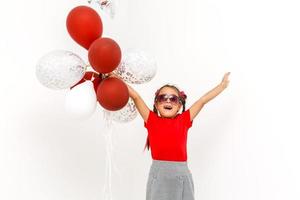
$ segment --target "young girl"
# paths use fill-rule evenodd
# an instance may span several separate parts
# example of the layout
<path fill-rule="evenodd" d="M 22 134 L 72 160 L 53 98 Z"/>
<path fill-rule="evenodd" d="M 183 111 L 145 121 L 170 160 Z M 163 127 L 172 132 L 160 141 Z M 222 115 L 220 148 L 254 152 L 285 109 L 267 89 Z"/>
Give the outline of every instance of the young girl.
<path fill-rule="evenodd" d="M 193 120 L 205 104 L 222 92 L 227 86 L 229 82 L 228 77 L 231 72 L 227 72 L 224 76 L 220 84 L 219 84 L 196 101 L 189 109 L 185 110 L 185 105 L 187 96 L 184 92 L 179 90 L 176 86 L 167 84 L 162 86 L 156 91 L 154 100 L 153 111 L 149 109 L 141 97 L 132 87 L 127 84 L 130 96 L 133 100 L 138 110 L 144 121 L 144 125 L 148 132 L 147 142 L 144 149 L 150 146 L 151 148 L 152 164 L 148 176 L 146 195 L 146 200 L 194 200 L 194 186 L 192 174 L 188 167 L 186 146 L 188 129 L 192 126 Z M 182 108 L 181 114 L 178 112 Z"/>

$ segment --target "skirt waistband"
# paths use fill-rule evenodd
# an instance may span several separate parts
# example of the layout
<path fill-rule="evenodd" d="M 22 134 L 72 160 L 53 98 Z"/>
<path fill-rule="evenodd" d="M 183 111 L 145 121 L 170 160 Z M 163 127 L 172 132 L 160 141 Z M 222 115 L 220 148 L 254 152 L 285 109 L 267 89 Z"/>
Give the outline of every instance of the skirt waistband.
<path fill-rule="evenodd" d="M 161 160 L 157 160 L 153 159 L 152 161 L 152 165 L 156 165 L 162 167 L 167 166 L 165 167 L 176 166 L 187 166 L 187 161 L 173 161 Z"/>
<path fill-rule="evenodd" d="M 155 174 L 157 174 L 160 170 L 160 173 L 173 176 L 174 175 L 178 175 L 183 174 L 190 173 L 190 172 L 187 161 L 175 161 L 157 160 L 153 159 L 152 162 L 150 173 Z"/>

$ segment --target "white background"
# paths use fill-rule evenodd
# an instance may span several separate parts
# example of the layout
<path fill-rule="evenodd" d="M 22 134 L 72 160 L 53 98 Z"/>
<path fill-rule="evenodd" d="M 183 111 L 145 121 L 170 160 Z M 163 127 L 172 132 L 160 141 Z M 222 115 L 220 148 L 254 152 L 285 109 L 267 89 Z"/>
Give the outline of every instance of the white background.
<path fill-rule="evenodd" d="M 226 90 L 206 105 L 195 119 L 188 136 L 188 157 L 189 167 L 193 174 L 196 199 L 211 200 L 295 200 L 300 198 L 299 123 L 299 57 L 300 49 L 299 2 L 295 0 L 276 1 L 266 0 L 243 1 L 239 0 L 184 0 L 119 0 L 116 17 L 111 19 L 96 7 L 102 17 L 104 28 L 103 36 L 110 37 L 117 41 L 123 51 L 131 47 L 139 48 L 152 54 L 158 62 L 157 74 L 152 81 L 141 85 L 132 85 L 141 95 L 151 109 L 155 90 L 163 84 L 172 82 L 184 90 L 188 96 L 187 107 L 219 83 L 226 72 L 231 71 L 230 84 Z M 30 0 L 18 1 L 2 1 L 0 9 L 1 101 L 0 112 L 0 200 L 96 200 L 101 198 L 105 174 L 105 142 L 103 137 L 104 123 L 100 106 L 91 118 L 79 123 L 70 119 L 64 110 L 64 100 L 67 90 L 53 91 L 41 85 L 35 77 L 35 67 L 38 59 L 50 51 L 60 49 L 73 51 L 87 61 L 87 51 L 74 42 L 68 34 L 65 24 L 66 16 L 71 9 L 79 5 L 89 5 L 85 0 Z M 142 117 L 138 116 L 134 121 L 126 124 L 114 124 L 113 139 L 115 146 L 114 158 L 121 175 L 113 174 L 113 199 L 123 199 L 138 200 L 145 199 L 146 183 L 151 161 L 150 151 L 142 153 L 147 133 L 143 125 Z"/>

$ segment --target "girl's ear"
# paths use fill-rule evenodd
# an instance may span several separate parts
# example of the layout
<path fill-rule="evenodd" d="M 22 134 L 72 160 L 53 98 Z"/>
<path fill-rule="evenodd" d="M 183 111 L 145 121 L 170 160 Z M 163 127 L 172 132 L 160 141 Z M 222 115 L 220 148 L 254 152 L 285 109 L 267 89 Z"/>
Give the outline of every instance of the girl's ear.
<path fill-rule="evenodd" d="M 157 106 L 158 108 L 157 103 L 156 101 L 154 104 L 154 106 L 158 112 Z"/>
<path fill-rule="evenodd" d="M 179 109 L 180 111 L 182 107 L 181 103 L 180 105 L 177 112 L 179 112 Z"/>

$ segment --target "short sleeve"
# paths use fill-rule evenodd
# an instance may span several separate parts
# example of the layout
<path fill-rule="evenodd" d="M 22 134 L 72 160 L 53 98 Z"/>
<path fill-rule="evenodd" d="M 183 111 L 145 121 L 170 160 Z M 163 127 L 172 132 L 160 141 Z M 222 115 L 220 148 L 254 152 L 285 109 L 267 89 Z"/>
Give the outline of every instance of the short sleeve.
<path fill-rule="evenodd" d="M 184 125 L 189 128 L 192 127 L 193 121 L 193 119 L 191 122 L 190 114 L 190 110 L 189 109 L 185 111 L 181 114 L 182 116 L 181 115 Z"/>
<path fill-rule="evenodd" d="M 156 115 L 152 110 L 149 110 L 148 119 L 147 117 L 147 122 L 144 121 L 144 127 L 147 128 L 153 124 L 157 116 Z"/>

